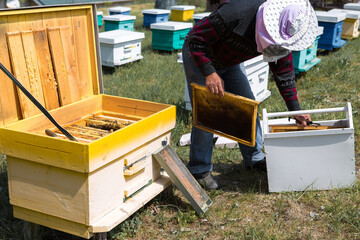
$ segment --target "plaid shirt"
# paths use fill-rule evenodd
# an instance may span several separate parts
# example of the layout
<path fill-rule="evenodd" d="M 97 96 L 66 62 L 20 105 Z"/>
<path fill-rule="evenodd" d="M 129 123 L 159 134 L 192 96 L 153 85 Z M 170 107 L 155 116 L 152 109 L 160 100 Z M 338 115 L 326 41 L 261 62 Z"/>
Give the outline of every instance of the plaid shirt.
<path fill-rule="evenodd" d="M 256 51 L 256 46 L 255 39 L 252 44 L 247 43 L 243 44 L 239 44 L 240 48 L 234 47 L 234 40 L 232 41 L 233 36 L 222 38 L 219 33 L 219 29 L 221 30 L 224 26 L 219 27 L 216 29 L 211 23 L 208 17 L 201 20 L 191 29 L 186 38 L 189 44 L 190 52 L 195 64 L 206 77 L 216 71 L 216 69 L 221 69 L 241 63 L 261 54 Z M 296 87 L 295 76 L 292 58 L 292 53 L 276 62 L 269 63 L 270 68 L 274 76 L 278 88 L 287 106 L 290 111 L 301 109 L 298 101 Z M 255 28 L 252 33 L 255 37 Z M 209 16 L 214 17 L 215 12 Z M 246 46 L 250 46 L 247 49 Z"/>

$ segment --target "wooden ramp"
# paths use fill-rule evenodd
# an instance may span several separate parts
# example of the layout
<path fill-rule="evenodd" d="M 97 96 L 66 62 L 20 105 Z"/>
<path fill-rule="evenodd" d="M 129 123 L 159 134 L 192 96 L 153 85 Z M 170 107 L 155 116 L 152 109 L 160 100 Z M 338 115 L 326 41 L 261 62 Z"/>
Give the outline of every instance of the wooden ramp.
<path fill-rule="evenodd" d="M 154 157 L 165 170 L 175 184 L 184 195 L 194 208 L 197 213 L 201 214 L 205 213 L 212 203 L 212 201 L 198 183 L 183 163 L 169 145 L 164 148 L 164 149 L 157 153 L 153 155 Z"/>

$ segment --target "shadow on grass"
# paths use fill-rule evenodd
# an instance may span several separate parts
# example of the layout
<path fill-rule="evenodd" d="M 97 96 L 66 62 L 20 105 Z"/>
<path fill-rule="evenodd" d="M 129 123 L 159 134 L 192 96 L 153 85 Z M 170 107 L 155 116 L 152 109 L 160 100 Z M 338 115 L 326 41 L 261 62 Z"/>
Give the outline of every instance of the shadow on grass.
<path fill-rule="evenodd" d="M 228 192 L 251 193 L 268 193 L 267 173 L 261 172 L 256 170 L 246 169 L 240 164 L 225 164 L 219 163 L 221 164 L 214 164 L 214 172 L 220 173 L 214 177 L 218 182 L 221 191 Z"/>

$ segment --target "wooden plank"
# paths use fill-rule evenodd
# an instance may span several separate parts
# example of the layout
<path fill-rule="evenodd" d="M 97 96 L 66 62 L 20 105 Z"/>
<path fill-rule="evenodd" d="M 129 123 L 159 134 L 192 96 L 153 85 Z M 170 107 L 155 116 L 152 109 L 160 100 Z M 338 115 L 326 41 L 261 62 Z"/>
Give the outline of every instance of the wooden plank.
<path fill-rule="evenodd" d="M 11 61 L 13 72 L 15 76 L 30 93 L 32 90 L 27 70 L 27 66 L 20 32 L 14 33 L 7 33 Z M 23 94 L 19 88 L 17 88 L 21 110 L 23 118 L 26 118 L 40 113 L 40 110 L 29 100 L 25 94 Z"/>
<path fill-rule="evenodd" d="M 57 26 L 56 12 L 43 12 L 42 15 L 43 22 L 43 26 L 45 29 L 48 28 L 53 27 L 57 27 L 58 25 Z"/>
<path fill-rule="evenodd" d="M 26 14 L 26 18 L 27 30 L 30 30 L 34 31 L 44 29 L 43 25 L 42 16 L 42 15 L 38 13 L 34 13 L 32 14 Z"/>
<path fill-rule="evenodd" d="M 329 129 L 340 128 L 342 127 L 334 126 L 308 126 L 304 129 L 302 126 L 296 125 L 269 125 L 270 130 L 271 128 L 271 133 L 282 132 L 296 131 L 300 131 L 319 130 L 324 130 Z"/>
<path fill-rule="evenodd" d="M 90 59 L 91 55 L 90 52 L 89 39 L 94 37 L 88 33 L 88 25 L 92 23 L 88 19 L 86 15 L 86 10 L 75 10 L 77 11 L 72 11 L 72 15 L 73 27 L 75 46 L 76 57 L 79 75 L 79 84 L 80 94 L 81 100 L 89 96 L 93 95 L 93 87 L 91 67 L 91 63 Z"/>
<path fill-rule="evenodd" d="M 59 101 L 57 87 L 57 83 L 55 79 L 55 75 L 53 69 L 49 47 L 46 31 L 44 30 L 39 30 L 34 32 L 34 38 L 37 57 L 39 66 L 40 74 L 42 85 L 44 95 L 45 105 L 48 110 L 54 109 L 59 107 Z"/>
<path fill-rule="evenodd" d="M 44 106 L 45 106 L 44 96 L 42 86 L 40 74 L 39 70 L 39 66 L 37 61 L 37 57 L 35 47 L 34 37 L 32 31 L 29 31 L 25 32 L 21 32 L 22 41 L 23 45 L 26 65 L 27 70 L 29 78 L 30 85 L 30 89 L 33 96 Z"/>
<path fill-rule="evenodd" d="M 153 155 L 154 157 L 160 164 L 165 170 L 170 177 L 174 182 L 181 192 L 182 192 L 198 214 L 202 214 L 206 212 L 209 206 L 211 206 L 212 202 L 211 200 L 195 179 L 181 160 L 175 153 L 168 144 L 164 149 L 157 153 Z"/>
<path fill-rule="evenodd" d="M 37 163 L 13 157 L 7 156 L 8 164 L 8 173 L 10 177 L 10 204 L 27 208 L 53 216 L 58 217 L 79 223 L 86 224 L 86 220 L 87 210 L 86 206 L 87 196 L 86 192 L 87 184 L 87 174 L 77 172 L 65 169 Z"/>
<path fill-rule="evenodd" d="M 42 213 L 30 210 L 31 209 L 22 208 L 17 206 L 13 206 L 14 217 L 20 219 L 42 225 L 51 228 L 72 234 L 84 238 L 88 239 L 93 235 L 89 232 L 89 228 L 86 225 L 77 223 L 60 218 L 52 216 Z"/>
<path fill-rule="evenodd" d="M 58 90 L 60 102 L 60 105 L 63 106 L 72 103 L 72 99 L 70 90 L 70 86 L 68 77 L 65 57 L 62 43 L 61 39 L 60 28 L 47 28 L 48 35 L 53 65 L 56 78 L 58 86 Z"/>
<path fill-rule="evenodd" d="M 18 120 L 21 114 L 18 104 L 16 88 L 15 84 L 9 79 L 7 75 L 0 71 L 0 88 L 1 92 L 0 97 L 0 127 L 7 124 Z M 8 30 L 7 29 L 7 17 L 3 16 L 0 16 L 0 47 L 1 63 L 11 72 L 11 66 L 8 47 L 6 34 Z"/>
<path fill-rule="evenodd" d="M 72 101 L 78 101 L 82 98 L 80 98 L 80 93 L 79 84 L 78 82 L 79 78 L 77 68 L 78 68 L 77 63 L 77 61 L 75 57 L 75 48 L 74 41 L 71 29 L 68 27 L 60 27 L 60 32 L 62 43 L 64 54 L 65 60 L 68 76 L 69 85 L 71 94 Z"/>

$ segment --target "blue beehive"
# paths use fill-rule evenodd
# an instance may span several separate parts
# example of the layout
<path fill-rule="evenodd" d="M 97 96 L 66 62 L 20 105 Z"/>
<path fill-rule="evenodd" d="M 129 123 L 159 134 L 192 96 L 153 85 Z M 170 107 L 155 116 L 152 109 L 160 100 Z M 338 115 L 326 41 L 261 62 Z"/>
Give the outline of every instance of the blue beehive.
<path fill-rule="evenodd" d="M 210 15 L 212 13 L 210 12 L 203 12 L 205 13 L 201 13 L 195 14 L 194 13 L 193 18 L 195 22 L 195 24 L 202 19 Z"/>
<path fill-rule="evenodd" d="M 308 48 L 301 51 L 293 51 L 293 62 L 295 73 L 297 74 L 300 72 L 305 72 L 317 64 L 322 60 L 318 58 L 316 58 L 318 45 L 318 41 L 320 37 L 323 33 L 323 27 L 318 27 L 318 34 L 316 39 L 312 45 Z"/>
<path fill-rule="evenodd" d="M 97 20 L 98 26 L 102 26 L 103 25 L 102 21 L 103 13 L 102 11 L 97 11 Z"/>
<path fill-rule="evenodd" d="M 169 17 L 170 11 L 171 10 L 159 9 L 144 9 L 146 10 L 142 10 L 143 16 L 143 22 L 144 26 L 149 27 L 152 23 L 156 23 L 167 22 Z"/>
<path fill-rule="evenodd" d="M 194 25 L 191 23 L 181 22 L 167 21 L 169 22 L 156 23 L 150 24 L 150 28 L 152 31 L 152 48 L 159 50 L 171 51 L 181 49 L 183 45 L 185 37 L 192 27 Z"/>
<path fill-rule="evenodd" d="M 105 23 L 105 31 L 120 30 L 126 30 L 133 31 L 134 29 L 134 22 L 136 18 L 136 16 L 128 15 L 111 15 L 109 16 L 104 16 L 103 19 Z"/>
<path fill-rule="evenodd" d="M 339 48 L 343 46 L 346 42 L 346 41 L 341 39 L 342 27 L 345 17 L 346 19 L 346 14 L 344 13 L 332 13 L 321 11 L 316 11 L 316 13 L 318 21 L 318 25 L 324 27 L 324 31 L 318 41 L 318 48 L 327 50 L 331 50 L 334 48 Z"/>
<path fill-rule="evenodd" d="M 117 6 L 119 7 L 113 7 L 108 9 L 110 15 L 115 15 L 119 14 L 126 15 L 130 15 L 131 8 L 129 7 L 123 7 Z"/>

